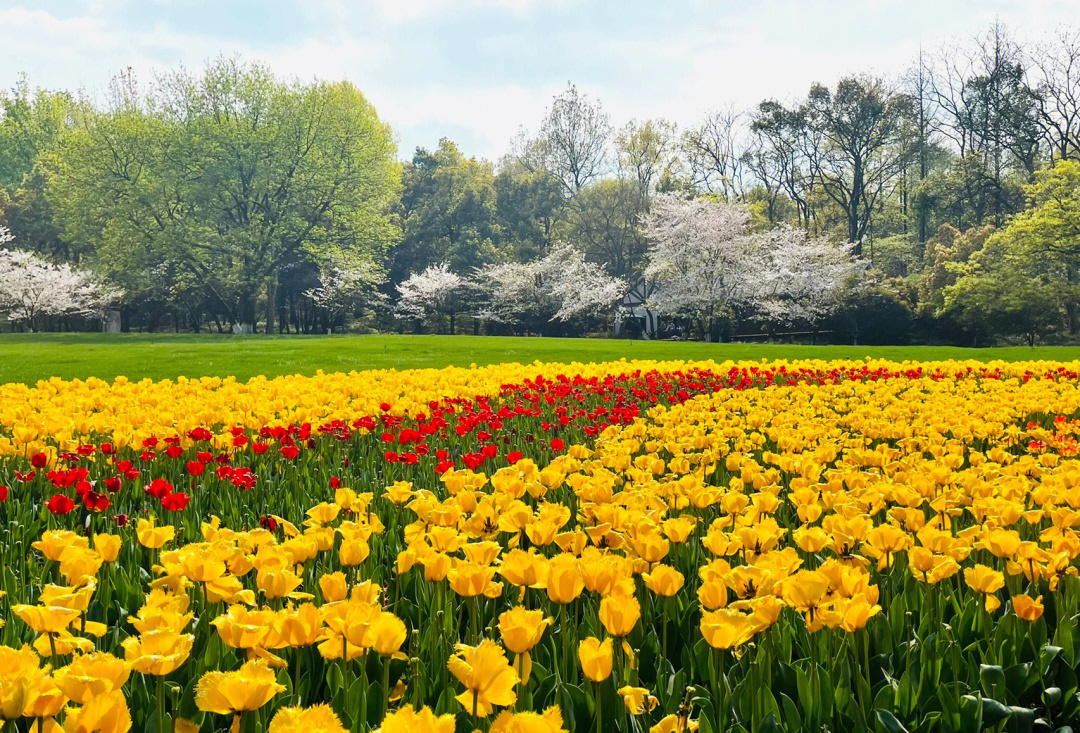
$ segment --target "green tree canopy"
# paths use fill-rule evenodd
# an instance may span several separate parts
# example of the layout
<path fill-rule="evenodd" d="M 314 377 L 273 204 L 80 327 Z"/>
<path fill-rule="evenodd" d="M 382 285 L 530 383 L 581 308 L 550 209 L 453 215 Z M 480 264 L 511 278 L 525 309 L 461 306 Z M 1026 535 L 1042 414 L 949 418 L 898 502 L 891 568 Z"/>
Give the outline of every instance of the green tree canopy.
<path fill-rule="evenodd" d="M 395 251 L 391 271 L 391 280 L 399 281 L 434 264 L 446 262 L 454 272 L 465 274 L 475 267 L 498 259 L 499 228 L 497 224 L 497 201 L 492 164 L 462 156 L 456 144 L 444 137 L 435 151 L 418 148 L 403 173 L 402 205 L 404 224 L 404 238 Z"/>
<path fill-rule="evenodd" d="M 181 71 L 162 80 L 148 96 L 139 93 L 129 78 L 115 82 L 112 107 L 68 132 L 43 159 L 53 209 L 67 239 L 93 242 L 98 268 L 135 294 L 156 278 L 164 278 L 176 297 L 198 290 L 220 303 L 234 323 L 255 325 L 257 297 L 266 292 L 268 331 L 273 328 L 278 273 L 283 267 L 303 259 L 321 261 L 340 251 L 377 259 L 399 235 L 391 214 L 401 182 L 391 131 L 359 91 L 348 82 L 299 84 L 279 81 L 265 67 L 221 59 L 197 77 Z"/>

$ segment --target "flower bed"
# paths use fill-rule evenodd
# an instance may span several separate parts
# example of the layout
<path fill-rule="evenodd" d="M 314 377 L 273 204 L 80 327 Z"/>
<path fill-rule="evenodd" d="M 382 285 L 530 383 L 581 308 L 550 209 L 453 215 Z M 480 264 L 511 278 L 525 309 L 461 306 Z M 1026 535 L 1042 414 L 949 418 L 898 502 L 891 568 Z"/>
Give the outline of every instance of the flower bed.
<path fill-rule="evenodd" d="M 356 373 L 274 379 L 48 382 L 0 387 L 0 554 L 5 626 L 0 631 L 0 718 L 49 730 L 326 730 L 658 730 L 912 730 L 1055 726 L 1079 719 L 1077 636 L 1080 484 L 1078 363 L 865 362 L 723 363 L 629 362 Z"/>

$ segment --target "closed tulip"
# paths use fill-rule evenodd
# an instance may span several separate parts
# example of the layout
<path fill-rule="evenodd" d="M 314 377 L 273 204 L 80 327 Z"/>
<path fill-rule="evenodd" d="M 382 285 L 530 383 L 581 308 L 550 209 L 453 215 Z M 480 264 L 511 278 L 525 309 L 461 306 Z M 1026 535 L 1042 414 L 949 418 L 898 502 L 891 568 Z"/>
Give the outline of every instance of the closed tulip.
<path fill-rule="evenodd" d="M 621 638 L 628 635 L 634 628 L 641 616 L 640 604 L 634 596 L 628 593 L 618 591 L 602 599 L 599 609 L 599 618 L 606 631 L 612 636 Z"/>
<path fill-rule="evenodd" d="M 117 535 L 98 533 L 93 538 L 94 548 L 99 554 L 104 562 L 108 563 L 112 563 L 117 560 L 122 544 L 122 538 Z"/>
<path fill-rule="evenodd" d="M 660 597 L 672 597 L 683 587 L 685 579 L 682 573 L 667 565 L 657 565 L 648 573 L 644 574 L 642 578 L 647 588 Z"/>
<path fill-rule="evenodd" d="M 578 567 L 578 560 L 572 556 L 564 554 L 557 556 L 549 562 L 549 570 L 546 590 L 549 598 L 556 603 L 564 605 L 570 603 L 578 597 L 584 588 L 584 581 Z"/>
<path fill-rule="evenodd" d="M 584 675 L 593 682 L 601 682 L 605 680 L 611 675 L 613 659 L 613 643 L 611 639 L 607 639 L 602 642 L 594 637 L 589 637 L 579 642 L 578 654 Z"/>

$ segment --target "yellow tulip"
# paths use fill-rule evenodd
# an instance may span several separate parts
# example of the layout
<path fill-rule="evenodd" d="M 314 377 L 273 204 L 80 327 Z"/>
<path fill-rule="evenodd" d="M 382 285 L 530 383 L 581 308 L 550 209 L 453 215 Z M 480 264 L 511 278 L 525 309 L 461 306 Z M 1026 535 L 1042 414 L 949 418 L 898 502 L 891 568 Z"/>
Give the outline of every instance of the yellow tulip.
<path fill-rule="evenodd" d="M 81 707 L 76 709 L 68 708 L 64 726 L 64 733 L 125 733 L 131 729 L 132 719 L 125 698 L 121 690 L 116 690 L 94 697 Z"/>
<path fill-rule="evenodd" d="M 346 733 L 346 729 L 328 704 L 319 704 L 309 708 L 291 707 L 280 709 L 269 723 L 268 733 Z"/>
<path fill-rule="evenodd" d="M 431 708 L 424 706 L 421 710 L 417 711 L 410 706 L 406 705 L 388 714 L 383 720 L 377 733 L 455 733 L 455 719 L 453 714 L 435 715 Z"/>
<path fill-rule="evenodd" d="M 644 574 L 642 578 L 648 588 L 658 596 L 665 597 L 675 596 L 684 585 L 685 579 L 682 573 L 669 566 L 663 565 L 657 565 L 648 573 Z"/>
<path fill-rule="evenodd" d="M 1027 595 L 1020 594 L 1012 597 L 1013 609 L 1017 616 L 1022 619 L 1031 622 L 1037 621 L 1043 615 L 1044 608 L 1041 595 L 1034 599 Z"/>
<path fill-rule="evenodd" d="M 130 672 L 130 664 L 106 652 L 96 652 L 75 657 L 71 664 L 56 671 L 53 676 L 56 684 L 67 697 L 80 704 L 86 704 L 93 699 L 121 689 L 128 679 Z"/>
<path fill-rule="evenodd" d="M 632 715 L 637 716 L 650 712 L 656 708 L 659 703 L 657 699 L 651 695 L 648 689 L 644 688 L 628 686 L 624 686 L 617 691 L 623 698 L 626 709 Z"/>
<path fill-rule="evenodd" d="M 584 675 L 593 682 L 601 682 L 605 680 L 611 675 L 613 659 L 613 643 L 611 639 L 606 639 L 602 642 L 594 637 L 589 637 L 579 642 L 578 654 Z"/>
<path fill-rule="evenodd" d="M 514 688 L 519 681 L 517 673 L 511 668 L 502 648 L 490 640 L 484 639 L 479 645 L 473 646 L 458 644 L 454 653 L 448 661 L 448 668 L 457 680 L 465 686 L 465 691 L 455 697 L 465 710 L 476 717 L 483 718 L 491 714 L 496 706 L 505 707 L 513 705 L 517 698 Z"/>
<path fill-rule="evenodd" d="M 347 596 L 348 592 L 348 587 L 346 578 L 343 572 L 339 572 L 329 573 L 322 576 L 319 581 L 320 588 L 324 602 L 336 602 L 344 600 Z"/>
<path fill-rule="evenodd" d="M 276 682 L 274 673 L 263 660 L 257 659 L 243 664 L 239 670 L 231 672 L 214 671 L 204 674 L 199 680 L 195 689 L 195 701 L 199 710 L 223 715 L 227 715 L 255 710 L 261 707 L 286 688 Z"/>
<path fill-rule="evenodd" d="M 382 612 L 368 630 L 370 645 L 379 654 L 383 656 L 392 656 L 398 653 L 407 636 L 407 629 L 404 623 L 394 614 L 387 612 Z"/>
<path fill-rule="evenodd" d="M 584 588 L 584 581 L 578 566 L 578 560 L 570 555 L 563 554 L 557 556 L 549 562 L 548 567 L 547 592 L 548 596 L 553 602 L 564 605 L 570 603 L 579 596 Z"/>
<path fill-rule="evenodd" d="M 542 713 L 530 712 L 518 712 L 504 711 L 494 720 L 490 729 L 490 733 L 565 733 L 560 707 L 556 706 L 551 706 Z"/>
<path fill-rule="evenodd" d="M 104 562 L 108 563 L 112 563 L 117 560 L 122 544 L 122 538 L 117 535 L 98 533 L 93 538 L 94 548 L 99 554 Z"/>
<path fill-rule="evenodd" d="M 318 607 L 310 603 L 306 603 L 295 608 L 291 607 L 277 613 L 274 618 L 272 628 L 281 643 L 291 647 L 300 647 L 309 646 L 321 640 L 324 632 L 323 617 Z"/>
<path fill-rule="evenodd" d="M 723 609 L 716 611 L 703 613 L 700 625 L 701 632 L 707 643 L 714 648 L 723 649 L 735 648 L 743 645 L 753 636 L 756 630 L 748 616 L 736 610 L 730 609 Z"/>
<path fill-rule="evenodd" d="M 170 674 L 186 661 L 191 652 L 194 639 L 192 634 L 179 634 L 173 631 L 163 629 L 148 632 L 136 637 L 130 637 L 122 642 L 127 661 L 135 671 L 145 675 L 163 676 Z"/>
<path fill-rule="evenodd" d="M 12 611 L 28 626 L 39 634 L 57 634 L 64 631 L 81 616 L 80 611 L 58 606 L 34 606 L 22 604 L 12 607 Z"/>
<path fill-rule="evenodd" d="M 599 618 L 606 631 L 614 637 L 623 637 L 628 635 L 634 628 L 641 616 L 640 604 L 634 596 L 625 592 L 616 591 L 616 592 L 602 599 L 599 609 Z"/>
<path fill-rule="evenodd" d="M 142 546 L 151 549 L 158 549 L 174 538 L 175 534 L 175 529 L 172 525 L 156 526 L 155 521 L 152 517 L 149 519 L 139 519 L 137 525 L 136 532 L 138 540 Z"/>

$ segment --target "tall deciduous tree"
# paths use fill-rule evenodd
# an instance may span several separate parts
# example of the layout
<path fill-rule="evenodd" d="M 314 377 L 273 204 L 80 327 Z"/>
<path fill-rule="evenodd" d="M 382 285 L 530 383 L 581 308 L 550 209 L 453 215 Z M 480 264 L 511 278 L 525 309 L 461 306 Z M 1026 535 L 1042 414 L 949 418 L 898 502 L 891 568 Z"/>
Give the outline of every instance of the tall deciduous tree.
<path fill-rule="evenodd" d="M 566 90 L 555 98 L 542 125 L 537 140 L 527 145 L 542 166 L 555 175 L 562 182 L 566 196 L 573 196 L 583 187 L 604 172 L 608 163 L 608 144 L 611 134 L 609 117 L 600 104 L 589 100 L 587 96 L 579 92 L 574 84 L 570 84 Z"/>
<path fill-rule="evenodd" d="M 717 321 L 745 298 L 750 272 L 757 264 L 751 255 L 752 241 L 748 236 L 751 214 L 741 205 L 719 203 L 705 199 L 687 199 L 674 194 L 660 194 L 654 198 L 651 212 L 644 218 L 643 233 L 650 243 L 645 277 L 654 287 L 648 306 L 661 314 L 692 319 L 702 336 L 712 333 Z"/>
<path fill-rule="evenodd" d="M 468 280 L 454 271 L 445 263 L 430 266 L 421 272 L 412 274 L 396 286 L 398 297 L 395 310 L 396 317 L 422 322 L 427 321 L 435 321 L 441 330 L 443 317 L 448 321 L 450 335 L 455 333 L 455 318 L 464 308 L 466 300 L 465 292 L 469 286 Z"/>
<path fill-rule="evenodd" d="M 681 140 L 682 151 L 694 186 L 700 190 L 717 195 L 726 201 L 740 201 L 744 192 L 744 170 L 747 166 L 747 144 L 744 138 L 746 130 L 744 116 L 732 109 L 709 114 L 701 124 L 684 131 Z"/>
<path fill-rule="evenodd" d="M 670 171 L 677 159 L 676 138 L 676 125 L 663 119 L 640 121 L 632 120 L 619 130 L 615 138 L 615 147 L 618 167 L 623 177 L 633 180 L 637 183 L 642 197 L 647 196 L 653 189 L 656 183 Z"/>
<path fill-rule="evenodd" d="M 815 326 L 838 309 L 844 289 L 863 273 L 866 265 L 852 256 L 853 245 L 838 246 L 824 237 L 812 237 L 803 229 L 786 226 L 755 235 L 749 250 L 756 253 L 754 266 L 746 268 L 748 280 L 746 284 L 748 304 L 757 316 L 787 326 Z"/>
<path fill-rule="evenodd" d="M 44 160 L 52 205 L 67 237 L 95 242 L 96 261 L 125 284 L 138 289 L 140 276 L 148 267 L 173 262 L 178 273 L 212 295 L 235 323 L 255 327 L 257 297 L 265 293 L 267 329 L 273 331 L 279 270 L 301 259 L 325 260 L 339 250 L 374 259 L 398 236 L 390 211 L 397 198 L 400 174 L 391 133 L 359 91 L 347 83 L 281 83 L 264 67 L 219 59 L 197 77 L 181 71 L 166 78 L 148 95 L 139 94 L 129 77 L 117 80 L 110 109 L 70 132 Z"/>
<path fill-rule="evenodd" d="M 474 267 L 496 260 L 499 237 L 497 201 L 492 164 L 464 157 L 454 142 L 444 138 L 436 150 L 417 149 L 403 173 L 402 207 L 404 218 L 403 242 L 393 251 L 391 276 L 396 282 L 437 262 L 446 262 L 455 272 L 466 273 Z"/>
<path fill-rule="evenodd" d="M 587 259 L 605 268 L 611 275 L 632 281 L 639 276 L 644 267 L 647 243 L 640 230 L 640 219 L 648 210 L 648 200 L 642 197 L 638 181 L 626 178 L 612 178 L 595 182 L 582 190 L 566 207 L 566 219 L 558 229 L 563 239 L 574 242 Z"/>
<path fill-rule="evenodd" d="M 847 227 L 847 239 L 855 244 L 855 254 L 860 256 L 873 212 L 904 164 L 909 151 L 898 142 L 902 119 L 911 111 L 908 97 L 893 92 L 881 79 L 849 77 L 839 81 L 834 92 L 821 85 L 813 86 L 803 108 L 803 118 L 820 132 L 824 144 L 820 155 L 814 158 L 816 179 L 829 198 L 843 211 Z"/>
<path fill-rule="evenodd" d="M 528 263 L 500 263 L 480 269 L 475 276 L 475 287 L 484 301 L 479 310 L 480 317 L 501 323 L 518 326 L 544 327 L 578 318 L 610 315 L 626 290 L 626 281 L 608 275 L 601 266 L 587 261 L 582 253 L 573 246 L 564 242 L 556 242 L 546 256 Z"/>

